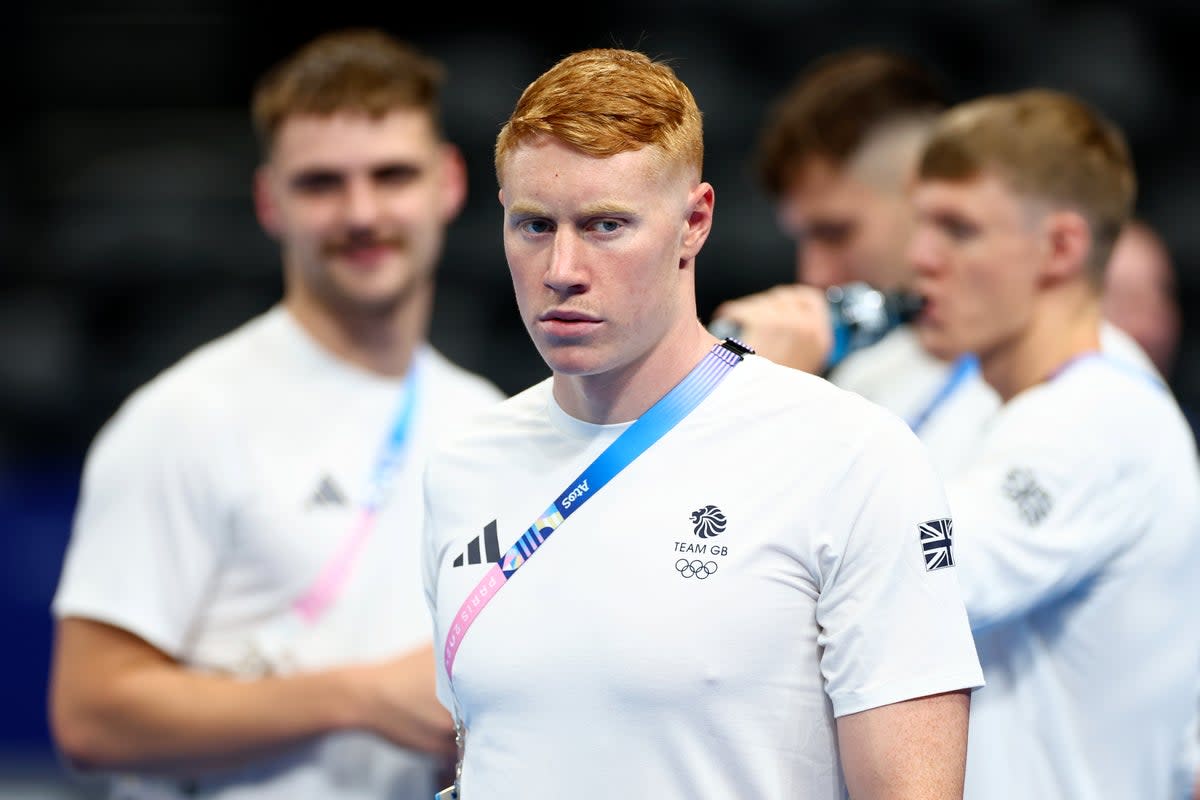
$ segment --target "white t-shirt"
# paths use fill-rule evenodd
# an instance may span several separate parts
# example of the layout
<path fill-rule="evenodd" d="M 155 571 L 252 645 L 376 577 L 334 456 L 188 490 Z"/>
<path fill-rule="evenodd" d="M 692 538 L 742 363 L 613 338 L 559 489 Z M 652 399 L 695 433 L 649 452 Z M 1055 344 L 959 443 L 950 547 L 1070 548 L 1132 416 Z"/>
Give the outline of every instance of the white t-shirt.
<path fill-rule="evenodd" d="M 973 695 L 965 799 L 1066 798 L 1073 800 L 1142 800 L 1166 797 L 1179 757 L 1181 733 L 1194 723 L 1200 665 L 1200 476 L 1191 431 L 1170 394 L 1151 377 L 1104 354 L 1075 361 L 1056 377 L 1018 395 L 1000 410 L 979 445 L 972 468 L 945 483 L 954 515 L 961 584 L 988 685 Z"/>
<path fill-rule="evenodd" d="M 601 799 L 626 798 L 835 800 L 844 796 L 834 717 L 920 696 L 981 685 L 982 680 L 954 572 L 946 549 L 924 554 L 921 529 L 949 532 L 949 516 L 942 488 L 919 441 L 892 415 L 817 378 L 750 355 L 694 410 L 575 510 L 482 610 L 457 651 L 452 689 L 440 659 L 439 694 L 449 709 L 458 701 L 468 732 L 462 783 L 464 797 Z M 628 425 L 592 425 L 570 417 L 553 401 L 549 379 L 484 413 L 468 431 L 431 457 L 426 475 L 425 579 L 438 649 L 444 645 L 448 625 L 490 566 L 488 554 L 506 550 Z"/>
<path fill-rule="evenodd" d="M 438 436 L 504 396 L 493 384 L 452 364 L 427 344 L 417 354 L 416 402 L 402 462 L 364 546 L 334 602 L 316 625 L 302 625 L 290 605 L 304 594 L 347 539 L 371 487 L 371 474 L 414 381 L 381 378 L 337 359 L 316 345 L 280 306 L 194 352 L 132 394 L 97 437 L 88 456 L 73 531 L 53 607 L 54 615 L 92 618 L 129 630 L 192 668 L 241 675 L 308 670 L 396 655 L 430 640 L 429 616 L 420 587 L 421 469 L 424 453 Z M 223 780 L 201 780 L 199 797 L 306 799 L 380 797 L 380 786 L 393 787 L 388 798 L 430 798 L 432 763 L 425 757 L 386 746 L 363 733 L 324 737 L 289 756 Z"/>
<path fill-rule="evenodd" d="M 881 405 L 904 419 L 928 447 L 939 475 L 952 476 L 970 464 L 981 435 L 1000 405 L 999 397 L 974 367 L 958 372 L 959 363 L 935 359 L 921 347 L 912 325 L 900 325 L 876 344 L 851 354 L 829 374 L 829 378 L 836 385 L 855 392 Z M 1106 353 L 1151 375 L 1159 375 L 1150 359 L 1128 334 L 1106 321 L 1101 325 L 1101 346 Z"/>

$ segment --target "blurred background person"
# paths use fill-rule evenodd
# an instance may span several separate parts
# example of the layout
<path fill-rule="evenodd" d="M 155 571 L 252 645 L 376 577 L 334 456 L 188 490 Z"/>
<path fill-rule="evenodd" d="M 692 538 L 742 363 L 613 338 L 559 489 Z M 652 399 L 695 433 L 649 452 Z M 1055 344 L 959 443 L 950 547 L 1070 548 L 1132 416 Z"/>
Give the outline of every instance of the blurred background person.
<path fill-rule="evenodd" d="M 908 193 L 914 164 L 931 125 L 950 99 L 941 77 L 911 55 L 883 49 L 857 48 L 825 55 L 806 67 L 783 94 L 774 100 L 760 135 L 755 167 L 761 184 L 776 205 L 777 222 L 796 247 L 795 272 L 797 283 L 823 288 L 862 280 L 881 290 L 905 289 L 912 281 L 902 253 L 913 223 Z"/>
<path fill-rule="evenodd" d="M 113 798 L 381 798 L 429 800 L 453 751 L 452 721 L 434 697 L 434 667 L 418 566 L 423 452 L 439 435 L 504 395 L 494 384 L 450 362 L 425 340 L 446 229 L 463 205 L 467 184 L 462 154 L 442 136 L 440 110 L 444 65 L 378 30 L 352 29 L 321 35 L 267 73 L 254 89 L 253 119 L 263 150 L 254 190 L 259 222 L 280 249 L 284 287 L 283 302 L 194 352 L 133 393 L 97 436 L 86 463 L 79 505 L 53 608 L 57 621 L 51 680 L 51 724 L 58 746 L 84 772 L 114 775 Z"/>
<path fill-rule="evenodd" d="M 1182 332 L 1182 316 L 1178 296 L 1177 272 L 1167 245 L 1160 234 L 1145 219 L 1135 219 L 1127 223 L 1118 239 L 1104 276 L 1102 311 L 1105 317 L 1128 333 L 1141 345 L 1168 383 L 1174 383 L 1177 355 Z M 1188 726 L 1181 770 L 1184 782 L 1192 785 L 1190 800 L 1200 800 L 1200 720 Z M 1200 420 L 1193 406 L 1180 402 L 1196 441 L 1200 445 Z"/>
<path fill-rule="evenodd" d="M 1105 317 L 1132 336 L 1147 354 L 1164 377 L 1170 379 L 1174 371 L 1182 324 L 1178 301 L 1175 269 L 1166 244 L 1146 221 L 1134 219 L 1127 224 L 1117 242 L 1105 273 L 1102 309 Z"/>
<path fill-rule="evenodd" d="M 1105 275 L 1102 309 L 1106 318 L 1126 332 L 1141 346 L 1165 380 L 1176 392 L 1198 445 L 1200 445 L 1200 417 L 1194 405 L 1178 395 L 1178 356 L 1183 330 L 1182 310 L 1180 306 L 1177 271 L 1169 249 L 1162 237 L 1145 219 L 1135 219 L 1128 224 L 1119 238 Z"/>
<path fill-rule="evenodd" d="M 987 683 L 972 699 L 965 799 L 1068 798 L 1075 800 L 1137 800 L 1172 797 L 1182 731 L 1195 722 L 1200 652 L 1200 464 L 1185 420 L 1170 391 L 1156 375 L 1134 370 L 1101 346 L 1101 296 L 1105 266 L 1134 204 L 1136 177 L 1123 133 L 1094 108 L 1065 92 L 1032 90 L 972 100 L 945 112 L 925 146 L 913 195 L 918 223 L 908 251 L 925 304 L 916 326 L 922 345 L 933 354 L 977 353 L 980 373 L 1003 401 L 963 471 L 947 478 L 962 588 Z"/>
<path fill-rule="evenodd" d="M 796 282 L 723 303 L 714 310 L 714 319 L 735 319 L 742 327 L 742 338 L 764 357 L 810 372 L 823 372 L 833 344 L 825 288 L 858 280 L 882 291 L 912 290 L 912 273 L 903 256 L 914 221 L 908 194 L 924 140 L 950 98 L 941 78 L 928 66 L 906 54 L 880 48 L 856 48 L 823 56 L 801 72 L 790 88 L 775 100 L 763 126 L 754 157 L 761 186 L 772 199 L 781 230 L 796 243 Z M 921 348 L 911 325 L 901 325 L 872 347 L 851 354 L 826 375 L 834 382 L 882 405 L 905 419 L 929 446 L 942 473 L 957 468 L 984 420 L 995 410 L 998 401 L 991 389 L 973 374 L 973 362 L 933 357 Z"/>
<path fill-rule="evenodd" d="M 719 304 L 712 316 L 737 320 L 744 340 L 766 357 L 809 372 L 824 372 L 831 381 L 878 403 L 902 417 L 925 442 L 943 475 L 951 475 L 971 457 L 971 448 L 1000 400 L 978 373 L 973 353 L 931 355 L 922 347 L 911 324 L 901 324 L 874 345 L 852 353 L 831 369 L 824 368 L 833 349 L 832 324 L 825 288 L 859 280 L 883 292 L 913 291 L 914 274 L 904 255 L 914 222 L 909 194 L 923 143 L 949 100 L 940 78 L 927 66 L 905 54 L 887 50 L 858 48 L 825 56 L 803 71 L 793 86 L 777 100 L 763 128 L 756 156 L 761 185 L 774 200 L 781 229 L 796 242 L 796 282 Z M 1113 325 L 1103 327 L 1104 347 L 1139 369 L 1154 370 L 1134 340 Z"/>

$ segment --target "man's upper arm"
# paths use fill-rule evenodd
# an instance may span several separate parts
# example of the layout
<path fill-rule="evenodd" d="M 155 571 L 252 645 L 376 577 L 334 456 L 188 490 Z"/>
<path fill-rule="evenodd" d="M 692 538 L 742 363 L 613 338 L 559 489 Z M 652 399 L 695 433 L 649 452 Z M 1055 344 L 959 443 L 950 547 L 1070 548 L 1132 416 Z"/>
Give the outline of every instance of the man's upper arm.
<path fill-rule="evenodd" d="M 146 667 L 172 666 L 174 662 L 164 653 L 133 634 L 99 621 L 77 617 L 67 617 L 57 621 L 50 679 L 50 721 L 56 742 L 67 757 L 79 767 L 86 767 L 89 756 L 99 749 L 98 739 L 103 737 L 101 720 L 121 703 L 122 692 L 117 691 L 122 682 Z"/>
<path fill-rule="evenodd" d="M 1119 459 L 1098 447 L 1087 447 L 1067 437 L 1030 443 L 1019 430 L 1001 432 L 968 470 L 947 481 L 946 488 L 956 522 L 954 546 L 958 550 L 959 580 L 972 628 L 977 631 L 1021 616 L 1068 593 L 1102 569 L 1142 529 L 1137 520 L 1149 506 L 1131 502 Z"/>
<path fill-rule="evenodd" d="M 963 794 L 968 728 L 970 692 L 963 690 L 906 700 L 839 717 L 837 727 L 842 767 L 850 797 L 856 800 L 961 800 Z"/>
<path fill-rule="evenodd" d="M 131 632 L 164 651 L 178 655 L 199 606 L 204 602 L 230 533 L 222 474 L 234 460 L 217 456 L 228 451 L 217 438 L 224 435 L 208 417 L 154 385 L 131 398 L 103 428 L 88 453 L 70 539 L 52 605 L 54 616 L 99 619 Z"/>

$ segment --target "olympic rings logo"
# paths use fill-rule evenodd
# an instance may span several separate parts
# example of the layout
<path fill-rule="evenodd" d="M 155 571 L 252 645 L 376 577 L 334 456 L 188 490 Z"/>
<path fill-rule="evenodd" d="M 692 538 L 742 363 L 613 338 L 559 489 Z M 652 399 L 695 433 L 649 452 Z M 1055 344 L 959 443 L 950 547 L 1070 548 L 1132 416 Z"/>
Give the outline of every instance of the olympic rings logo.
<path fill-rule="evenodd" d="M 711 561 L 703 562 L 699 560 L 695 560 L 679 559 L 675 565 L 675 569 L 685 578 L 695 577 L 701 580 L 705 579 L 716 572 L 718 568 L 717 562 Z"/>

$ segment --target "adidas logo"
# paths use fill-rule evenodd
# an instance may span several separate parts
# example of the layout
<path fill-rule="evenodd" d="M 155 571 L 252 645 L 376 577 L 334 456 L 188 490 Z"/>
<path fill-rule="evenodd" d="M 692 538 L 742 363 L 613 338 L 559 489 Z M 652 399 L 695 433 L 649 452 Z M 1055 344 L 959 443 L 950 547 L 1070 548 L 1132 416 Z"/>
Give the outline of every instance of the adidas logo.
<path fill-rule="evenodd" d="M 497 535 L 497 521 L 493 520 L 485 526 L 482 536 L 484 553 L 482 558 L 480 552 L 481 536 L 476 536 L 468 543 L 465 553 L 459 554 L 452 564 L 453 567 L 462 567 L 465 563 L 469 565 L 477 565 L 485 562 L 492 563 L 500 563 L 501 555 Z"/>
<path fill-rule="evenodd" d="M 332 506 L 344 506 L 348 503 L 345 494 L 329 475 L 323 476 L 316 489 L 307 502 L 307 507 Z"/>

